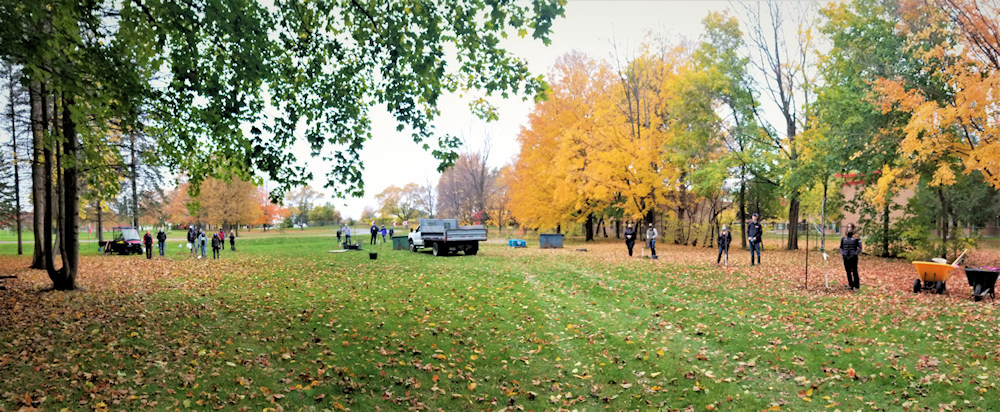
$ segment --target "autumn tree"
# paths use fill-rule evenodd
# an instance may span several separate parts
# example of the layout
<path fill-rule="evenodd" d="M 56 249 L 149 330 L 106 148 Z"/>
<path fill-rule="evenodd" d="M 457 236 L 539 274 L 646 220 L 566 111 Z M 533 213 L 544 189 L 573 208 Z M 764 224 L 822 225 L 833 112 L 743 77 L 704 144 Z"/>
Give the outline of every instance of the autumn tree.
<path fill-rule="evenodd" d="M 309 221 L 318 226 L 333 225 L 339 224 L 342 220 L 340 212 L 331 204 L 327 203 L 327 204 L 315 206 L 308 213 Z"/>
<path fill-rule="evenodd" d="M 747 29 L 751 47 L 750 62 L 760 80 L 755 87 L 778 108 L 782 122 L 773 125 L 763 114 L 759 105 L 753 105 L 762 139 L 771 146 L 771 151 L 781 163 L 779 177 L 799 168 L 801 150 L 798 135 L 813 123 L 809 121 L 811 102 L 814 98 L 812 87 L 816 81 L 815 62 L 815 40 L 808 6 L 798 2 L 792 8 L 775 1 L 744 3 Z M 791 182 L 776 182 L 783 190 L 788 201 L 788 240 L 786 248 L 790 250 L 798 249 L 799 198 L 801 187 Z M 786 21 L 789 17 L 793 18 L 795 39 L 791 46 L 784 41 L 789 31 Z"/>
<path fill-rule="evenodd" d="M 421 202 L 421 197 L 426 189 L 415 183 L 409 183 L 401 187 L 391 185 L 380 193 L 376 195 L 376 200 L 379 204 L 379 211 L 383 217 L 391 216 L 397 219 L 401 222 L 410 220 L 419 216 L 420 212 L 419 206 Z"/>
<path fill-rule="evenodd" d="M 225 229 L 251 224 L 259 219 L 262 212 L 256 196 L 259 189 L 252 183 L 238 178 L 234 178 L 228 182 L 219 179 L 209 178 L 204 181 L 197 199 L 199 204 L 199 220 L 205 223 L 218 226 Z"/>
<path fill-rule="evenodd" d="M 453 167 L 442 173 L 437 186 L 438 192 L 437 206 L 439 216 L 453 217 L 465 222 L 471 222 L 473 216 L 478 212 L 486 213 L 486 207 L 489 195 L 493 189 L 496 171 L 487 165 L 487 160 L 490 152 L 486 149 L 479 152 L 468 152 L 461 154 Z"/>
<path fill-rule="evenodd" d="M 309 212 L 312 208 L 314 203 L 323 195 L 308 185 L 299 188 L 289 193 L 286 198 L 290 210 L 294 215 L 293 219 L 295 224 L 299 225 L 302 230 L 309 222 Z"/>

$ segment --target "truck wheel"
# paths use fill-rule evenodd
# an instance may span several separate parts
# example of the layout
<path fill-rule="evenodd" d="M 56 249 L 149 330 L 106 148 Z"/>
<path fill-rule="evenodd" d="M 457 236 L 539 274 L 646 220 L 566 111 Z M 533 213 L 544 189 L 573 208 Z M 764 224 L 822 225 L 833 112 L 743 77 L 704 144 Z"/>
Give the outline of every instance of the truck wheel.
<path fill-rule="evenodd" d="M 478 244 L 474 244 L 465 249 L 465 254 L 468 255 L 476 255 L 478 251 Z"/>
<path fill-rule="evenodd" d="M 412 240 L 409 240 L 409 250 L 414 253 L 418 253 L 418 249 L 414 244 Z"/>
<path fill-rule="evenodd" d="M 438 242 L 434 242 L 432 245 L 432 252 L 434 256 L 445 256 L 447 253 L 447 248 L 443 246 Z"/>

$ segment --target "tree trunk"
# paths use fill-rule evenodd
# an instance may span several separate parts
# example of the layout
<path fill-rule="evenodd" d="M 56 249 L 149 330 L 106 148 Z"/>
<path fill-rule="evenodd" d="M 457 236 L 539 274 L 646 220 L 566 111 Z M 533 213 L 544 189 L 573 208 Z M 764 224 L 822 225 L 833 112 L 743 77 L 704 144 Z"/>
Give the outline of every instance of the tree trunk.
<path fill-rule="evenodd" d="M 829 178 L 824 178 L 823 185 L 823 194 L 821 206 L 821 252 L 825 252 L 825 233 L 826 229 L 825 212 L 826 205 L 827 203 Z"/>
<path fill-rule="evenodd" d="M 594 241 L 594 214 L 590 213 L 587 217 L 586 221 L 584 225 L 585 235 L 585 241 Z"/>
<path fill-rule="evenodd" d="M 97 232 L 99 246 L 103 244 L 103 218 L 102 205 L 102 201 L 98 200 L 97 205 Z"/>
<path fill-rule="evenodd" d="M 35 237 L 33 259 L 30 268 L 35 269 L 45 269 L 45 264 L 43 242 L 45 232 L 44 219 L 46 207 L 45 184 L 46 175 L 43 150 L 44 144 L 43 138 L 48 122 L 48 113 L 47 108 L 43 101 L 44 86 L 39 81 L 32 81 L 29 86 L 29 93 L 32 141 L 32 187 L 33 219 L 33 229 Z"/>
<path fill-rule="evenodd" d="M 139 226 L 138 219 L 138 206 L 137 183 L 137 163 L 135 146 L 136 140 L 134 132 L 129 134 L 130 141 L 131 171 L 132 207 L 132 225 L 138 230 Z"/>
<path fill-rule="evenodd" d="M 745 194 L 746 190 L 745 185 L 745 167 L 741 165 L 741 176 L 740 189 L 738 217 L 741 229 L 741 243 L 743 249 L 747 249 L 746 220 L 746 203 Z"/>
<path fill-rule="evenodd" d="M 66 159 L 63 170 L 61 187 L 63 206 L 62 205 L 61 244 L 62 268 L 56 272 L 50 271 L 49 275 L 52 279 L 56 290 L 73 290 L 77 288 L 76 281 L 79 260 L 78 217 L 79 212 L 78 185 L 78 172 L 79 162 L 76 126 L 71 117 L 70 110 L 73 104 L 73 99 L 63 96 L 62 113 L 61 117 L 63 138 L 62 147 L 62 156 Z"/>
<path fill-rule="evenodd" d="M 23 255 L 22 231 L 21 217 L 19 167 L 19 161 L 17 153 L 17 138 L 16 123 L 15 100 L 15 81 L 13 65 L 9 65 L 9 72 L 8 81 L 9 87 L 9 96 L 11 128 L 11 143 L 13 159 L 14 181 L 15 207 L 15 214 L 17 237 L 17 255 Z"/>
<path fill-rule="evenodd" d="M 883 210 L 882 223 L 882 230 L 883 234 L 882 239 L 882 257 L 889 257 L 890 255 L 889 228 L 890 230 L 890 211 L 889 202 L 891 202 L 891 199 L 886 200 Z"/>
<path fill-rule="evenodd" d="M 788 230 L 788 240 L 786 250 L 798 250 L 797 238 L 798 234 L 799 200 L 796 192 L 789 200 L 788 219 L 789 223 Z"/>

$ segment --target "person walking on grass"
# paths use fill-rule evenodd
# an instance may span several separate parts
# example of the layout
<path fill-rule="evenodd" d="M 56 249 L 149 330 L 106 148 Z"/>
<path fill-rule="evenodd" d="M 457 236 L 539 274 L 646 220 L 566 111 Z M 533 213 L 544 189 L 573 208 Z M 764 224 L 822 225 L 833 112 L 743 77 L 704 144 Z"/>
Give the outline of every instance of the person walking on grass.
<path fill-rule="evenodd" d="M 207 257 L 206 248 L 207 247 L 206 243 L 207 241 L 205 232 L 203 230 L 199 232 L 198 241 L 198 246 L 200 247 L 201 253 L 198 259 Z"/>
<path fill-rule="evenodd" d="M 213 260 L 218 259 L 219 257 L 221 247 L 224 242 L 220 237 L 218 233 L 213 233 L 213 237 L 211 243 L 213 255 Z"/>
<path fill-rule="evenodd" d="M 649 248 L 650 247 L 653 258 L 657 256 L 655 247 L 656 241 L 658 237 L 658 232 L 652 223 L 649 223 L 646 233 L 646 237 Z"/>
<path fill-rule="evenodd" d="M 377 241 L 378 226 L 373 222 L 371 227 L 370 230 L 371 237 L 370 242 L 371 245 L 376 245 Z"/>
<path fill-rule="evenodd" d="M 232 228 L 229 233 L 229 237 L 230 241 L 231 251 L 236 251 L 235 246 L 235 239 L 236 237 L 235 232 Z M 224 237 L 223 239 L 223 244 L 224 242 Z"/>
<path fill-rule="evenodd" d="M 751 262 L 751 266 L 754 266 L 754 258 L 756 252 L 756 264 L 761 265 L 761 253 L 763 229 L 759 221 L 759 213 L 753 213 L 751 220 L 748 224 L 747 229 L 747 234 L 750 248 Z"/>
<path fill-rule="evenodd" d="M 188 245 L 190 249 L 190 256 L 195 256 L 197 247 L 196 243 L 197 237 L 197 233 L 194 228 L 189 226 L 187 237 Z"/>
<path fill-rule="evenodd" d="M 143 237 L 143 243 L 145 248 L 147 259 L 152 259 L 152 243 L 153 237 L 148 230 Z"/>
<path fill-rule="evenodd" d="M 632 224 L 628 224 L 624 232 L 626 246 L 627 246 L 629 258 L 633 256 L 633 250 L 635 243 L 637 231 L 633 228 Z"/>
<path fill-rule="evenodd" d="M 722 258 L 724 253 L 726 260 L 727 265 L 728 263 L 728 256 L 729 248 L 732 238 L 731 234 L 728 230 L 727 226 L 723 225 L 717 240 L 718 247 L 718 251 L 717 264 L 721 263 Z"/>
<path fill-rule="evenodd" d="M 846 288 L 854 292 L 860 289 L 860 281 L 858 269 L 858 257 L 862 249 L 862 243 L 860 239 L 855 237 L 856 226 L 852 223 L 847 225 L 845 236 L 841 238 L 840 251 L 843 258 L 848 284 Z"/>
<path fill-rule="evenodd" d="M 164 256 L 166 236 L 165 233 L 162 228 L 157 232 L 156 238 L 158 242 L 158 246 L 159 254 L 160 256 Z"/>

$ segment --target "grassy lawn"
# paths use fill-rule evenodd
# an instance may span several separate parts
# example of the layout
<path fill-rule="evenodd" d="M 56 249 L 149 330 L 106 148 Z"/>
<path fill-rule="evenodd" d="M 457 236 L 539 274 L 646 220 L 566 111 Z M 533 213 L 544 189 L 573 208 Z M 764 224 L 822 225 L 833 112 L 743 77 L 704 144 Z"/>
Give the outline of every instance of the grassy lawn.
<path fill-rule="evenodd" d="M 956 274 L 945 297 L 908 292 L 914 273 L 907 262 L 861 258 L 862 293 L 846 293 L 839 261 L 827 267 L 832 288 L 824 288 L 822 266 L 811 260 L 809 288 L 803 288 L 803 252 L 764 251 L 764 267 L 747 268 L 745 252 L 734 250 L 730 267 L 715 266 L 713 250 L 663 245 L 658 260 L 628 258 L 618 241 L 553 250 L 508 249 L 497 239 L 483 246 L 477 256 L 437 257 L 365 245 L 379 257 L 371 261 L 367 253 L 329 253 L 336 240 L 323 230 L 248 235 L 218 261 L 190 258 L 172 241 L 166 258 L 83 256 L 80 293 L 45 292 L 45 273 L 23 269 L 31 258 L 0 256 L 1 273 L 19 275 L 0 296 L 0 410 L 34 406 L 46 409 L 318 409 L 381 410 L 418 409 L 634 410 L 639 409 L 811 410 L 992 409 L 1000 395 L 1000 318 L 992 302 L 971 303 L 964 274 Z M 998 259 L 1000 252 L 980 252 L 979 259 Z M 0 245 L 0 252 L 11 253 L 11 245 Z"/>

